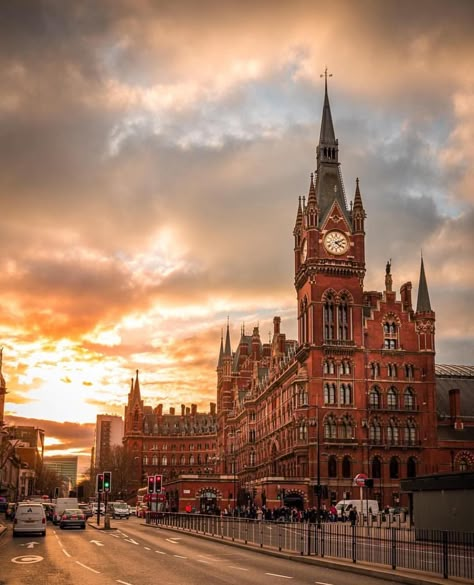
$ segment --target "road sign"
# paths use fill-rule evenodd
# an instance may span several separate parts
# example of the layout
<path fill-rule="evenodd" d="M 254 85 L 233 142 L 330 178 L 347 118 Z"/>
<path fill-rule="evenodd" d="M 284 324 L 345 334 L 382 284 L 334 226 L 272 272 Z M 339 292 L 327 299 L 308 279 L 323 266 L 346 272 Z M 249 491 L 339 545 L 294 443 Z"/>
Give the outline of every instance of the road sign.
<path fill-rule="evenodd" d="M 353 480 L 353 485 L 361 487 L 364 487 L 365 485 L 365 480 L 369 477 L 364 473 L 360 473 L 356 475 Z"/>

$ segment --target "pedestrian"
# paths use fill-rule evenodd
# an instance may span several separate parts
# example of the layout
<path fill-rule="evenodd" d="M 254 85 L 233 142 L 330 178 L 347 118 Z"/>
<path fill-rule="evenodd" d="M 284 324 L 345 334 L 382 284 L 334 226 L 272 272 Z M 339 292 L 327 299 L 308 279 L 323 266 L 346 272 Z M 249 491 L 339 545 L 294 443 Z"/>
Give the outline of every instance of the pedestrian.
<path fill-rule="evenodd" d="M 351 526 L 355 526 L 358 518 L 357 507 L 355 506 L 353 507 L 352 507 L 349 513 L 349 519 L 351 523 Z"/>

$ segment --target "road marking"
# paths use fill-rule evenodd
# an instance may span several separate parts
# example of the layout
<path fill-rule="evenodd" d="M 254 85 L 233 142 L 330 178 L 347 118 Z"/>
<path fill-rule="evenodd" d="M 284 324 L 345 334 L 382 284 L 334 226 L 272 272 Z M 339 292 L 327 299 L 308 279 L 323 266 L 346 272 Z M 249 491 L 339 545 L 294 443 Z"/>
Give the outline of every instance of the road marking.
<path fill-rule="evenodd" d="M 117 580 L 117 582 L 122 584 L 125 585 L 133 585 L 129 583 L 121 580 Z"/>
<path fill-rule="evenodd" d="M 229 566 L 229 568 L 238 570 L 247 571 L 250 569 L 234 566 Z"/>
<path fill-rule="evenodd" d="M 124 538 L 124 541 L 129 542 L 133 544 L 137 545 L 140 544 L 136 541 L 130 538 Z"/>
<path fill-rule="evenodd" d="M 196 561 L 202 563 L 206 564 L 210 564 L 210 561 L 202 560 L 203 559 L 199 559 Z"/>
<path fill-rule="evenodd" d="M 144 549 L 147 550 L 151 550 L 151 548 L 150 547 L 146 547 L 145 545 Z"/>
<path fill-rule="evenodd" d="M 165 540 L 173 544 L 178 544 L 179 542 L 175 539 L 168 538 Z"/>
<path fill-rule="evenodd" d="M 101 547 L 105 545 L 100 541 L 96 540 L 92 540 L 89 542 L 96 544 L 96 545 Z"/>
<path fill-rule="evenodd" d="M 278 574 L 269 573 L 265 573 L 266 575 L 278 577 L 280 578 L 293 579 L 293 577 L 289 576 L 282 575 Z"/>
<path fill-rule="evenodd" d="M 174 557 L 183 559 L 187 559 L 188 557 L 177 555 L 173 555 Z"/>
<path fill-rule="evenodd" d="M 34 541 L 30 541 L 30 542 L 19 545 L 22 546 L 26 546 L 26 548 L 34 548 L 34 546 L 39 544 L 38 542 Z"/>
<path fill-rule="evenodd" d="M 331 585 L 333 584 L 322 582 L 315 582 L 315 584 L 320 585 Z"/>
<path fill-rule="evenodd" d="M 84 564 L 79 561 L 76 561 L 76 563 L 85 568 L 97 574 L 100 574 L 100 571 L 98 571 Z"/>
<path fill-rule="evenodd" d="M 165 552 L 156 550 L 155 552 L 159 554 L 166 555 L 167 553 Z"/>
<path fill-rule="evenodd" d="M 21 556 L 15 557 L 10 561 L 17 564 L 30 564 L 42 561 L 44 557 L 33 555 L 24 555 L 26 556 Z"/>
<path fill-rule="evenodd" d="M 71 556 L 63 547 L 62 550 L 63 552 L 66 556 L 71 557 Z"/>

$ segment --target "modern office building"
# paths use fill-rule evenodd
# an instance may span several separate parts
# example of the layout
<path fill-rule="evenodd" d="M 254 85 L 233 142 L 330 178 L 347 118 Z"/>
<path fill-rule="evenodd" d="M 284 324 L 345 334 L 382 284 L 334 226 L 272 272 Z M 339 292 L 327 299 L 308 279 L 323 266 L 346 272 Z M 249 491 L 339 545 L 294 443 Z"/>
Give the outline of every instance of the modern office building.
<path fill-rule="evenodd" d="M 109 462 L 110 452 L 112 447 L 122 445 L 123 431 L 123 421 L 122 417 L 114 415 L 108 415 L 97 415 L 96 424 L 94 452 L 94 460 L 96 469 L 101 469 Z"/>

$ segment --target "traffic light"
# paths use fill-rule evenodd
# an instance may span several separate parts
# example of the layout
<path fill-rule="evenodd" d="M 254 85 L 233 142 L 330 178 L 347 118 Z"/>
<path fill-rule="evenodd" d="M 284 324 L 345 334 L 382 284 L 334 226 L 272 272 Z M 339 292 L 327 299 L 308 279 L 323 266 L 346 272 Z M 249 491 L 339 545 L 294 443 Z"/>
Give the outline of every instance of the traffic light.
<path fill-rule="evenodd" d="M 107 472 L 109 471 L 103 473 L 103 488 L 104 492 L 109 493 L 111 490 L 111 472 Z"/>
<path fill-rule="evenodd" d="M 148 493 L 151 494 L 155 493 L 155 476 L 148 476 Z"/>
<path fill-rule="evenodd" d="M 104 489 L 104 474 L 97 474 L 96 483 L 96 490 L 98 493 L 102 493 Z"/>
<path fill-rule="evenodd" d="M 155 491 L 157 494 L 161 494 L 162 490 L 162 475 L 155 475 Z"/>

